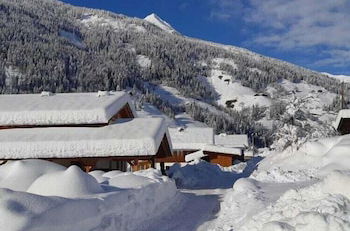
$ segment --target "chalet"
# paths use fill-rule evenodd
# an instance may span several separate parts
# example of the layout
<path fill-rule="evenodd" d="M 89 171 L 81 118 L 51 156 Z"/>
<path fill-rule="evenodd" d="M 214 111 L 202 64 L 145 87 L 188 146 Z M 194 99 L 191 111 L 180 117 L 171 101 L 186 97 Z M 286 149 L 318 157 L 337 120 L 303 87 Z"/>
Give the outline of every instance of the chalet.
<path fill-rule="evenodd" d="M 171 146 L 167 126 L 163 118 L 137 118 L 128 94 L 124 92 L 100 92 L 96 93 L 78 93 L 56 94 L 47 93 L 43 94 L 4 95 L 0 96 L 0 160 L 5 161 L 9 160 L 30 159 L 34 158 L 52 161 L 67 166 L 74 164 L 87 171 L 94 169 L 109 170 L 139 170 L 154 166 L 156 158 L 165 158 L 171 156 Z"/>
<path fill-rule="evenodd" d="M 335 123 L 334 121 L 334 125 L 335 129 L 343 135 L 348 134 L 350 134 L 350 110 L 348 109 L 342 109 L 344 110 L 340 110 L 337 117 Z"/>
<path fill-rule="evenodd" d="M 173 151 L 173 155 L 169 157 L 156 159 L 156 161 L 167 163 L 167 165 L 171 165 L 176 162 L 179 163 L 184 163 L 191 160 L 185 157 L 189 156 L 196 156 L 189 154 L 204 153 L 201 157 L 209 162 L 219 164 L 223 166 L 232 166 L 234 159 L 241 159 L 241 149 L 237 148 L 227 147 L 220 145 L 216 145 L 214 141 L 214 132 L 212 128 L 204 127 L 189 127 L 185 128 L 181 127 L 179 128 L 169 128 L 169 132 L 172 143 Z"/>

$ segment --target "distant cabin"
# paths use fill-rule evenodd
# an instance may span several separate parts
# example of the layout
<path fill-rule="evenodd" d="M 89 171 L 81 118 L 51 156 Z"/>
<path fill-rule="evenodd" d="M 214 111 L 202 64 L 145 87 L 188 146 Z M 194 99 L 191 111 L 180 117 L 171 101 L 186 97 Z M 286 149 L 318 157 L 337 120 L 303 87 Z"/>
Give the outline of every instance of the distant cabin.
<path fill-rule="evenodd" d="M 341 134 L 343 134 L 341 135 L 350 134 L 350 109 L 342 109 L 344 110 L 340 110 L 337 117 L 335 123 L 334 121 L 334 126 L 337 131 Z"/>
<path fill-rule="evenodd" d="M 48 160 L 66 166 L 77 165 L 86 171 L 97 170 L 111 170 L 134 171 L 154 167 L 156 158 L 165 158 L 172 155 L 171 144 L 166 123 L 163 118 L 138 118 L 133 108 L 129 95 L 124 92 L 118 92 L 100 93 L 74 93 L 47 95 L 43 96 L 38 94 L 20 95 L 0 95 L 0 122 L 1 126 L 0 133 L 0 160 L 41 159 Z"/>
<path fill-rule="evenodd" d="M 185 128 L 182 127 L 178 128 L 169 128 L 169 132 L 172 143 L 173 153 L 171 157 L 156 159 L 157 163 L 159 161 L 172 165 L 174 163 L 184 163 L 193 159 L 185 157 L 192 155 L 190 154 L 203 153 L 203 155 L 199 157 L 211 163 L 219 164 L 222 166 L 231 166 L 235 160 L 241 158 L 241 150 L 237 148 L 224 147 L 220 145 L 216 145 L 214 141 L 214 132 L 212 128 L 204 127 L 187 127 Z"/>

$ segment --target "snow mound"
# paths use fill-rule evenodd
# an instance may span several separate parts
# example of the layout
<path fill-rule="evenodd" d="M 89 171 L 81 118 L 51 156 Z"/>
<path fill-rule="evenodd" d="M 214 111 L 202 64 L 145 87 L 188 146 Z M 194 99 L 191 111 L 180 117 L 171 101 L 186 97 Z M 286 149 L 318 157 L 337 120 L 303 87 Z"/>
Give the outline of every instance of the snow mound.
<path fill-rule="evenodd" d="M 7 188 L 12 190 L 21 191 L 26 191 L 35 180 L 42 175 L 59 171 L 64 171 L 65 167 L 51 162 L 40 160 L 21 160 L 17 161 L 10 161 L 5 164 L 0 166 L 0 188 Z"/>
<path fill-rule="evenodd" d="M 155 183 L 155 181 L 146 177 L 142 176 L 139 176 L 132 173 L 123 173 L 125 174 L 120 174 L 112 178 L 108 181 L 109 183 L 109 185 L 119 188 L 126 189 L 139 188 L 150 184 Z"/>
<path fill-rule="evenodd" d="M 179 164 L 173 164 L 168 171 L 169 177 L 175 180 L 177 186 L 181 188 L 193 188 L 197 189 L 204 188 L 228 188 L 232 187 L 235 179 L 237 179 L 237 174 L 234 172 L 223 171 L 219 165 L 215 165 L 207 162 L 199 160 L 194 161 L 181 167 Z"/>
<path fill-rule="evenodd" d="M 81 197 L 87 195 L 99 193 L 103 193 L 103 190 L 94 177 L 93 177 L 88 174 L 83 172 L 79 167 L 75 166 L 70 166 L 67 170 L 46 174 L 40 177 L 34 181 L 32 185 L 28 188 L 27 192 L 40 195 L 47 196 L 58 196 L 70 198 Z"/>
<path fill-rule="evenodd" d="M 259 165 L 258 174 L 263 171 L 268 171 L 273 168 L 279 168 L 288 171 L 296 172 L 300 170 L 303 171 L 313 169 L 317 170 L 317 175 L 324 175 L 335 170 L 345 170 L 349 169 L 350 157 L 348 153 L 350 145 L 350 135 L 321 139 L 305 143 L 299 149 L 289 148 L 282 152 L 271 154 L 266 157 Z"/>
<path fill-rule="evenodd" d="M 242 178 L 238 180 L 237 180 L 234 185 L 233 188 L 234 191 L 239 192 L 244 192 L 248 191 L 253 192 L 260 190 L 259 189 L 255 180 L 247 178 Z"/>
<path fill-rule="evenodd" d="M 156 26 L 164 31 L 168 32 L 169 33 L 177 33 L 175 29 L 168 23 L 163 20 L 157 15 L 153 13 L 144 18 L 144 20 Z"/>
<path fill-rule="evenodd" d="M 341 172 L 337 171 L 332 173 L 322 181 L 313 185 L 299 190 L 293 189 L 286 192 L 276 203 L 269 206 L 264 211 L 253 216 L 251 220 L 244 225 L 240 230 L 279 230 L 283 231 L 296 230 L 316 230 L 320 231 L 333 230 L 350 230 L 350 185 L 349 187 L 350 177 L 349 172 Z"/>
<path fill-rule="evenodd" d="M 275 167 L 269 170 L 263 170 L 256 172 L 254 172 L 251 176 L 251 178 L 264 182 L 276 182 L 283 183 L 294 182 L 312 180 L 318 178 L 316 177 L 317 173 L 317 169 L 312 168 L 294 171 L 287 170 L 283 169 L 280 167 Z"/>
<path fill-rule="evenodd" d="M 36 231 L 40 230 L 44 231 L 48 230 L 53 231 L 90 230 L 148 230 L 149 218 L 158 217 L 164 213 L 168 208 L 181 201 L 181 197 L 177 194 L 177 190 L 173 181 L 167 178 L 162 181 L 136 189 L 111 191 L 106 193 L 80 198 L 46 197 L 24 192 L 18 192 L 0 188 L 0 230 L 13 231 Z M 153 175 L 149 172 L 144 174 Z"/>
<path fill-rule="evenodd" d="M 109 178 L 104 176 L 104 174 L 107 174 L 104 171 L 100 170 L 95 170 L 88 173 L 88 174 L 95 178 L 98 183 L 102 183 L 107 182 L 107 181 Z"/>
<path fill-rule="evenodd" d="M 112 178 L 117 175 L 124 173 L 123 172 L 119 170 L 112 170 L 114 171 L 110 171 L 103 174 L 102 176 L 108 178 Z"/>

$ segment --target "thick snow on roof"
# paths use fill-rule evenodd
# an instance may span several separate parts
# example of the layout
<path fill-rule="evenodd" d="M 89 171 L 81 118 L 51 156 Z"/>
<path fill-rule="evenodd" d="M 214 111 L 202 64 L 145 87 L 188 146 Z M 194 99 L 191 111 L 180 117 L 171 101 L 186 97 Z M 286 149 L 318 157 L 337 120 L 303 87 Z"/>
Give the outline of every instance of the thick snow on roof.
<path fill-rule="evenodd" d="M 84 124 L 107 123 L 111 117 L 117 113 L 126 103 L 129 103 L 131 108 L 130 98 L 128 94 L 124 92 L 110 92 L 88 93 L 73 93 L 49 94 L 45 93 L 39 94 L 0 95 L 0 126 L 23 125 L 53 125 L 76 124 Z"/>
<path fill-rule="evenodd" d="M 164 135 L 167 131 L 167 127 L 163 119 L 159 118 L 137 118 L 133 119 L 120 119 L 114 124 L 107 126 L 95 128 L 83 127 L 57 128 L 37 128 L 0 130 L 0 159 L 15 159 L 38 158 L 61 158 L 84 157 L 98 157 L 121 156 L 142 156 L 155 155 L 158 149 Z"/>
<path fill-rule="evenodd" d="M 336 120 L 333 125 L 336 128 L 334 129 L 338 129 L 339 125 L 340 125 L 341 119 L 346 118 L 348 118 L 349 120 L 350 116 L 350 109 L 342 109 L 344 110 L 340 110 L 336 119 Z"/>
<path fill-rule="evenodd" d="M 248 136 L 246 135 L 233 135 L 221 134 L 219 135 L 215 135 L 215 144 L 217 145 L 221 145 L 226 147 L 241 148 L 245 148 L 249 146 L 248 141 Z"/>
<path fill-rule="evenodd" d="M 236 155 L 240 155 L 241 153 L 241 149 L 237 148 L 221 146 L 222 145 L 216 145 L 208 144 L 204 146 L 203 150 L 209 152 L 213 152 L 227 154 Z"/>
<path fill-rule="evenodd" d="M 212 128 L 206 127 L 191 127 L 183 128 L 179 127 L 181 128 L 169 128 L 170 137 L 171 139 L 173 148 L 179 150 L 197 150 L 201 149 L 206 145 L 210 144 L 214 144 L 214 132 Z"/>

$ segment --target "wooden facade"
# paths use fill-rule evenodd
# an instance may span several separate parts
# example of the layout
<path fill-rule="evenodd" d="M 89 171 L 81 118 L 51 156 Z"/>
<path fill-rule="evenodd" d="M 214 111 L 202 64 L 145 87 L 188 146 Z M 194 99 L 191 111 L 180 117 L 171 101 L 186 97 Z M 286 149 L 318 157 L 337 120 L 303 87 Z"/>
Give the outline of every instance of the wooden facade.
<path fill-rule="evenodd" d="M 197 150 L 173 150 L 172 155 L 170 156 L 160 158 L 156 158 L 156 162 L 173 163 L 177 163 L 186 162 L 185 160 L 185 156 L 194 152 L 199 151 Z"/>
<path fill-rule="evenodd" d="M 118 119 L 125 118 L 135 118 L 135 116 L 132 111 L 130 106 L 127 102 L 115 115 L 111 117 L 107 123 L 101 123 L 81 124 L 60 124 L 54 125 L 56 124 L 48 125 L 9 125 L 3 126 L 5 125 L 0 125 L 0 129 L 5 129 L 24 128 L 37 128 L 56 127 L 101 127 L 106 126 L 112 123 Z"/>
<path fill-rule="evenodd" d="M 240 159 L 240 157 L 239 155 L 235 155 L 229 154 L 212 152 L 204 151 L 203 153 L 208 156 L 202 158 L 205 160 L 209 162 L 214 164 L 218 164 L 223 167 L 227 167 L 231 166 L 236 159 Z"/>

